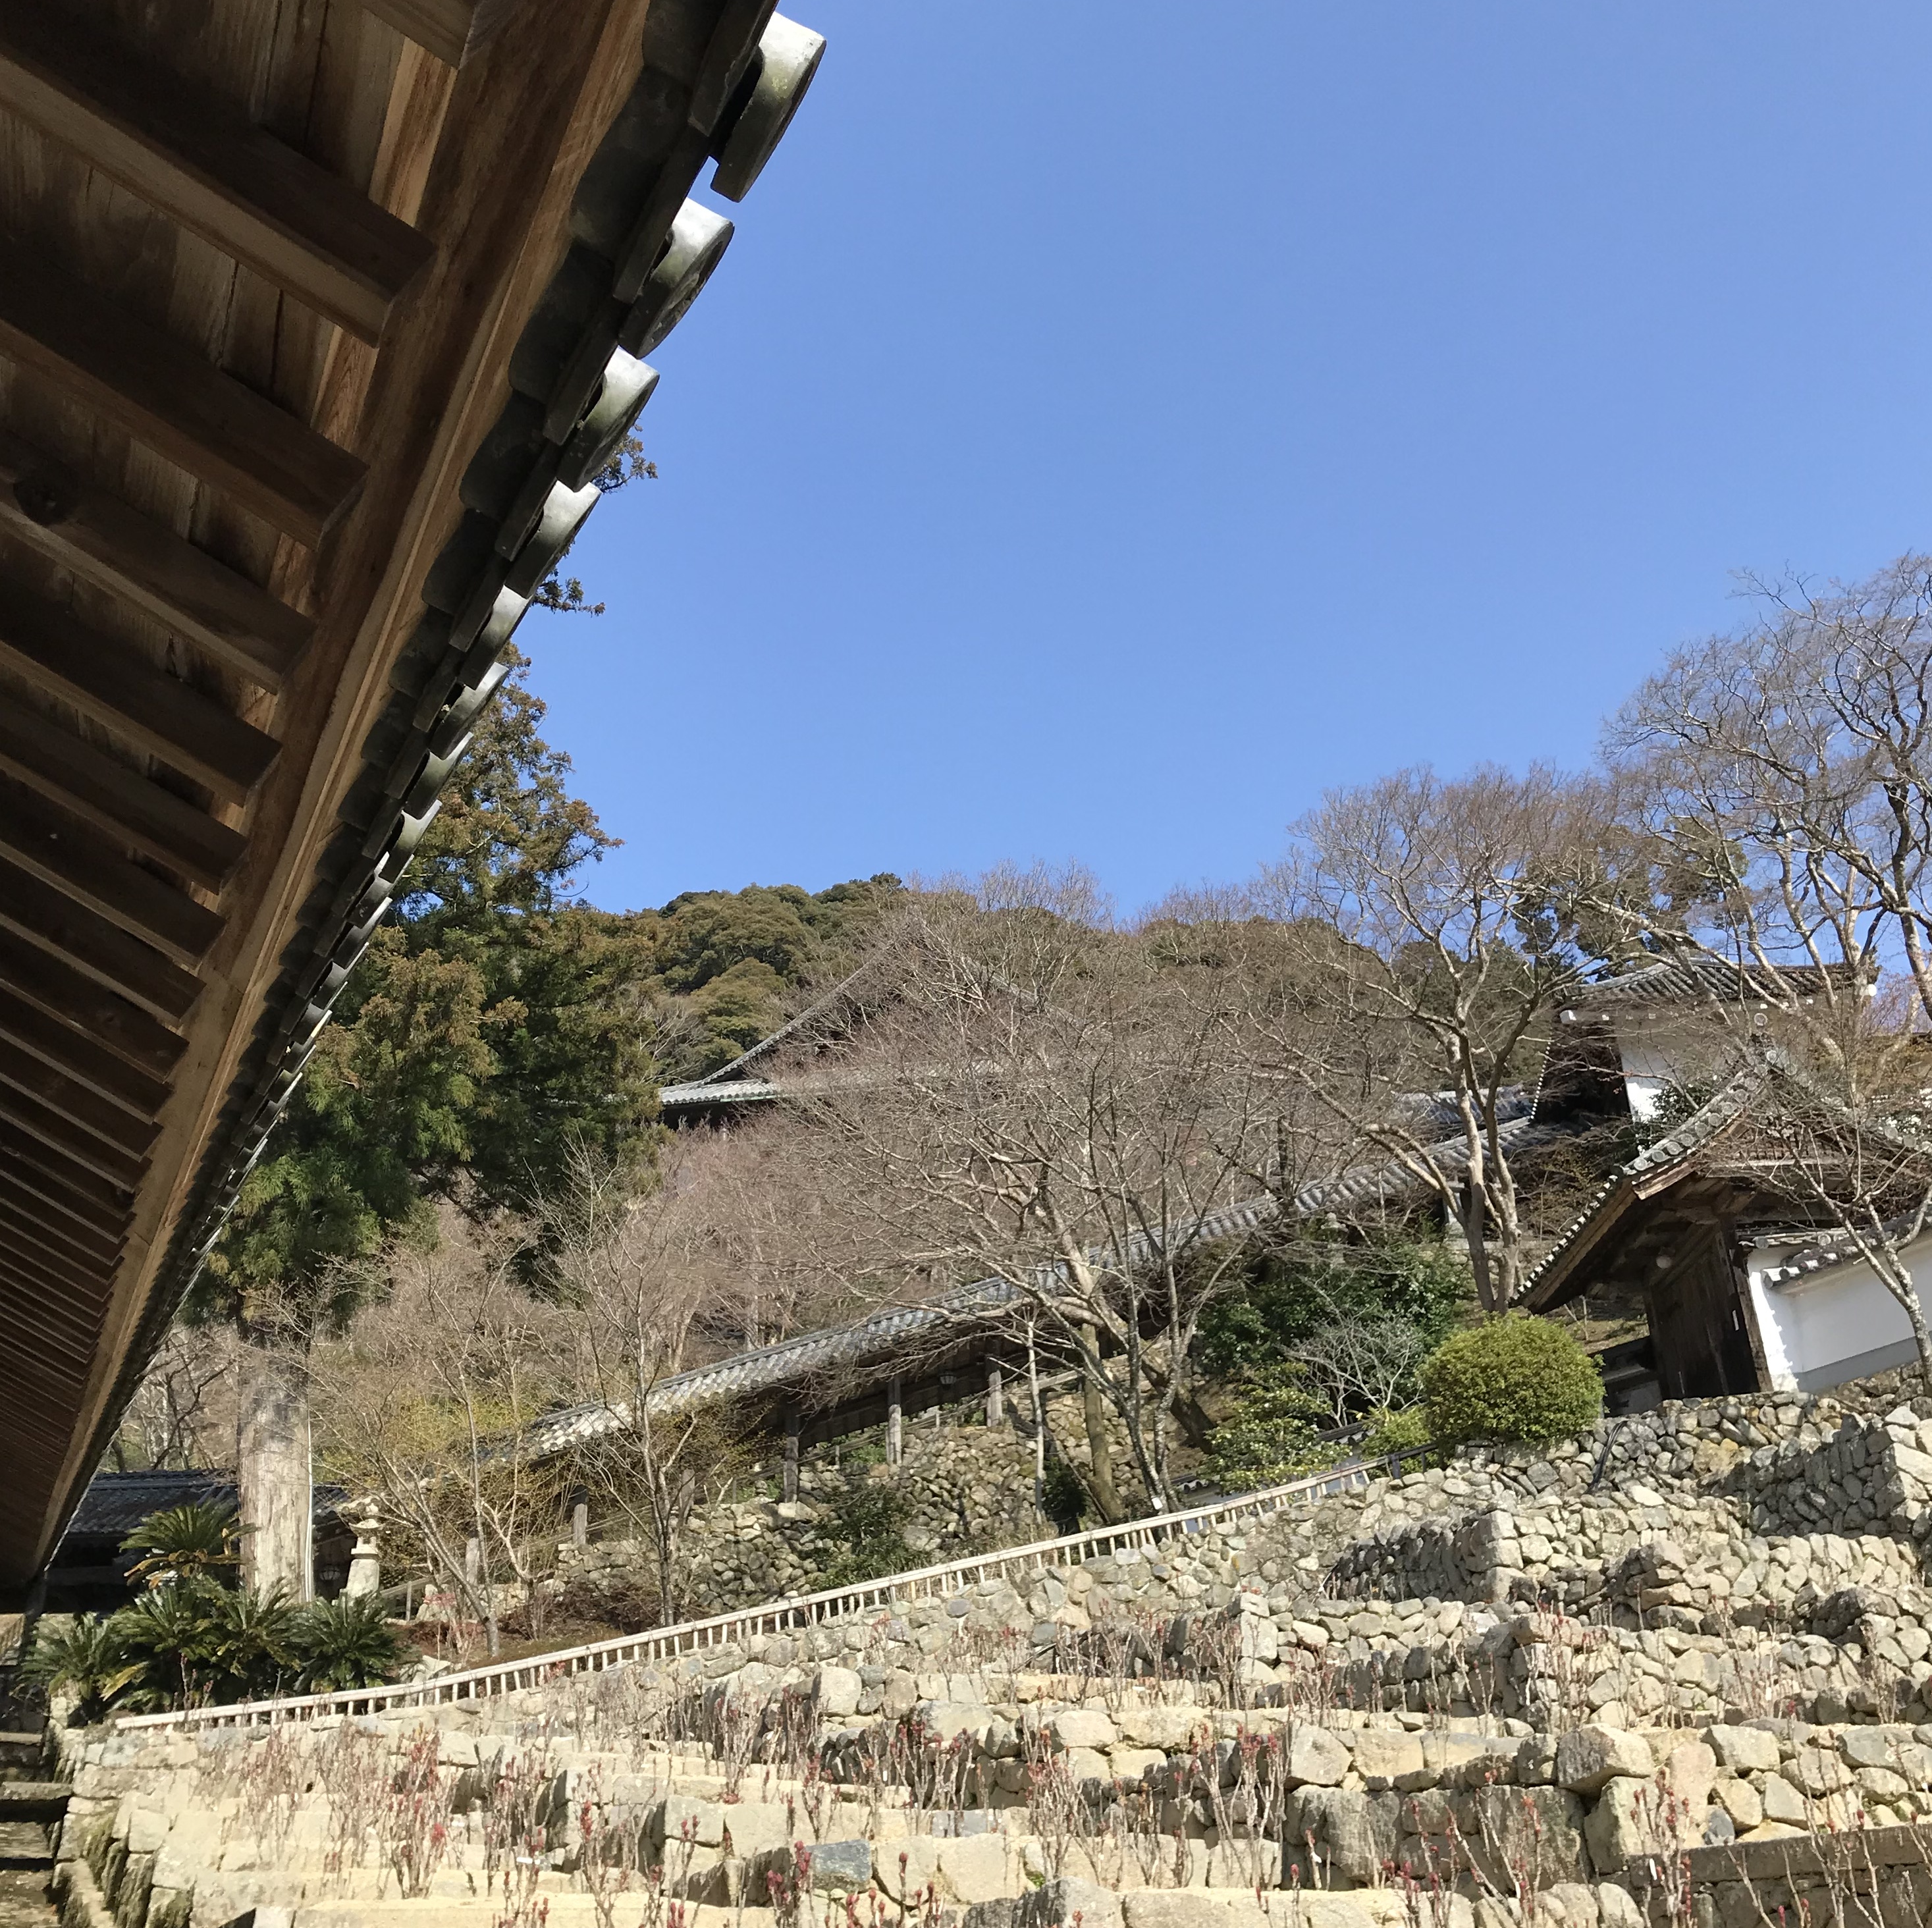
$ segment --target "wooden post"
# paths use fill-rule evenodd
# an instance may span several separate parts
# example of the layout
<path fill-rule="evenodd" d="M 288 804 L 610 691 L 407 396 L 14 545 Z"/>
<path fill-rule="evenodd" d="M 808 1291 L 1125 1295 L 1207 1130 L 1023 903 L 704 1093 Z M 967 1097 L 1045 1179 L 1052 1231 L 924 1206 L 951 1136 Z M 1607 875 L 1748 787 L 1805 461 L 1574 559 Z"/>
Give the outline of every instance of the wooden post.
<path fill-rule="evenodd" d="M 887 1392 L 888 1401 L 886 1435 L 886 1460 L 889 1465 L 896 1466 L 901 1463 L 902 1455 L 902 1379 L 896 1375 L 889 1380 Z"/>
<path fill-rule="evenodd" d="M 573 1504 L 572 1513 L 572 1537 L 574 1546 L 580 1550 L 588 1545 L 588 1508 L 586 1501 L 580 1496 Z"/>
<path fill-rule="evenodd" d="M 1005 1422 L 1002 1372 L 997 1363 L 989 1364 L 988 1368 L 986 1409 L 986 1423 L 989 1427 L 1001 1426 Z"/>
<path fill-rule="evenodd" d="M 797 1407 L 788 1408 L 785 1415 L 785 1432 L 783 1471 L 783 1498 L 787 1501 L 795 1501 L 798 1498 L 800 1459 L 800 1417 Z"/>

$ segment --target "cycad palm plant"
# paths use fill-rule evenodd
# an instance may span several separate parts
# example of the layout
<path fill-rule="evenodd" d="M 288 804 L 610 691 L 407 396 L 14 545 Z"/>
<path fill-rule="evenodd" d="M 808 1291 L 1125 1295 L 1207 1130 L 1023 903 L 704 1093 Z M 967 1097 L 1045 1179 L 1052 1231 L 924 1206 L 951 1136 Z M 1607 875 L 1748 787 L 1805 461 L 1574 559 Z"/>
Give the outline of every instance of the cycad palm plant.
<path fill-rule="evenodd" d="M 67 1691 L 76 1696 L 80 1718 L 88 1723 L 100 1720 L 143 1672 L 143 1662 L 130 1657 L 111 1621 L 80 1615 L 62 1627 L 43 1622 L 22 1669 L 25 1677 L 52 1692 Z"/>
<path fill-rule="evenodd" d="M 394 1678 L 405 1658 L 405 1645 L 388 1624 L 379 1595 L 312 1603 L 297 1615 L 292 1642 L 299 1660 L 298 1684 L 304 1692 L 345 1691 L 381 1683 Z"/>
<path fill-rule="evenodd" d="M 175 1579 L 221 1579 L 239 1567 L 239 1531 L 234 1507 L 202 1501 L 161 1510 L 146 1516 L 122 1542 L 122 1550 L 144 1555 L 130 1570 L 130 1579 L 141 1579 L 152 1588 Z"/>

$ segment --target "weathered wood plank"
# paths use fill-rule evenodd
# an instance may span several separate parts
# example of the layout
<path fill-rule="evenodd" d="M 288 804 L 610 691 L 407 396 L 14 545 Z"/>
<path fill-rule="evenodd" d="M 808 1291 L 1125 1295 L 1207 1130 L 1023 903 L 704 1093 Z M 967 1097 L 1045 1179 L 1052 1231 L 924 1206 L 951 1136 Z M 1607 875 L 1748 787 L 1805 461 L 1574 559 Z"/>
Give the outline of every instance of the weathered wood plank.
<path fill-rule="evenodd" d="M 200 980 L 156 950 L 19 866 L 0 857 L 0 927 L 14 931 L 104 985 L 116 989 L 167 1024 L 177 1024 L 186 1018 L 202 989 Z"/>
<path fill-rule="evenodd" d="M 362 0 L 366 10 L 389 22 L 402 34 L 453 67 L 460 65 L 466 52 L 476 8 L 475 0 Z"/>
<path fill-rule="evenodd" d="M 106 1279 L 111 1277 L 121 1249 L 118 1244 L 92 1234 L 55 1233 L 46 1243 L 50 1252 L 69 1260 L 86 1275 Z M 40 1241 L 43 1231 L 38 1222 L 23 1215 L 0 1193 L 0 1231 L 21 1239 Z"/>
<path fill-rule="evenodd" d="M 50 1348 L 44 1360 L 35 1357 L 40 1329 L 31 1298 L 31 1280 L 10 1277 L 6 1282 L 11 1289 L 0 1299 L 0 1332 L 7 1341 L 0 1354 L 8 1362 L 4 1375 L 8 1406 L 56 1414 L 71 1393 L 66 1389 L 77 1386 L 84 1378 L 92 1359 L 92 1348 L 85 1349 L 63 1331 Z"/>
<path fill-rule="evenodd" d="M 0 1120 L 0 1156 L 8 1156 L 36 1171 L 76 1207 L 95 1213 L 101 1223 L 113 1223 L 125 1217 L 130 1197 L 127 1188 L 106 1179 L 70 1157 L 59 1147 L 11 1120 Z"/>
<path fill-rule="evenodd" d="M 57 1361 L 65 1374 L 84 1373 L 98 1337 L 99 1313 L 93 1304 L 86 1302 L 70 1308 L 66 1302 L 71 1288 L 50 1291 L 44 1286 L 31 1294 L 23 1289 L 38 1284 L 30 1273 L 13 1266 L 6 1313 L 6 1350 L 29 1371 L 44 1363 Z"/>
<path fill-rule="evenodd" d="M 92 1271 L 75 1267 L 51 1253 L 45 1243 L 28 1240 L 24 1233 L 0 1233 L 0 1258 L 16 1268 L 45 1282 L 42 1288 L 64 1299 L 70 1295 L 82 1300 L 89 1294 L 104 1298 L 111 1287 L 111 1272 Z M 76 1324 L 85 1315 L 74 1314 Z"/>
<path fill-rule="evenodd" d="M 428 258 L 425 238 L 215 95 L 155 66 L 94 31 L 84 19 L 36 0 L 7 0 L 0 7 L 0 103 L 82 156 L 93 167 L 364 340 L 376 343 L 394 300 Z"/>
<path fill-rule="evenodd" d="M 191 970 L 206 957 L 224 927 L 220 916 L 123 855 L 110 840 L 34 790 L 0 774 L 0 849 L 10 854 L 21 867 L 122 928 L 151 943 L 178 964 Z"/>
<path fill-rule="evenodd" d="M 10 1088 L 38 1100 L 107 1145 L 132 1156 L 146 1158 L 158 1134 L 158 1127 L 151 1121 L 140 1120 L 41 1060 L 32 1057 L 0 1038 L 0 1087 Z"/>
<path fill-rule="evenodd" d="M 0 662 L 37 687 L 63 699 L 93 720 L 193 778 L 228 802 L 244 803 L 278 754 L 277 741 L 155 666 L 136 649 L 100 634 L 44 598 L 11 586 L 0 607 Z"/>
<path fill-rule="evenodd" d="M 88 822 L 206 889 L 218 891 L 243 854 L 246 843 L 242 834 L 46 717 L 30 717 L 22 708 L 0 704 L 0 772 L 30 785 Z"/>
<path fill-rule="evenodd" d="M 0 528 L 31 543 L 62 566 L 137 606 L 221 663 L 263 688 L 278 691 L 313 635 L 313 620 L 277 598 L 246 577 L 104 490 L 85 483 L 62 464 L 11 433 L 0 430 Z"/>
<path fill-rule="evenodd" d="M 184 1039 L 134 1004 L 64 964 L 60 960 L 9 929 L 0 929 L 0 979 L 50 1013 L 74 1025 L 152 1075 L 164 1079 L 170 1075 L 185 1048 Z"/>
<path fill-rule="evenodd" d="M 59 1022 L 4 985 L 0 985 L 0 1036 L 146 1121 L 158 1118 L 170 1095 L 166 1084 L 142 1072 L 98 1043 Z"/>
<path fill-rule="evenodd" d="M 357 497 L 365 473 L 363 462 L 206 361 L 188 346 L 136 318 L 98 291 L 14 241 L 0 245 L 0 351 L 283 533 L 313 547 Z"/>
<path fill-rule="evenodd" d="M 115 1195 L 98 1198 L 90 1189 L 48 1169 L 52 1157 L 48 1148 L 9 1126 L 0 1125 L 0 1187 L 25 1195 L 20 1208 L 31 1217 L 40 1207 L 58 1215 L 53 1223 L 70 1222 L 111 1238 L 124 1236 L 128 1217 L 127 1203 Z"/>
<path fill-rule="evenodd" d="M 138 1185 L 147 1168 L 147 1160 L 130 1156 L 106 1145 L 57 1112 L 4 1083 L 0 1083 L 0 1116 L 66 1152 L 68 1156 L 103 1177 L 130 1192 Z"/>

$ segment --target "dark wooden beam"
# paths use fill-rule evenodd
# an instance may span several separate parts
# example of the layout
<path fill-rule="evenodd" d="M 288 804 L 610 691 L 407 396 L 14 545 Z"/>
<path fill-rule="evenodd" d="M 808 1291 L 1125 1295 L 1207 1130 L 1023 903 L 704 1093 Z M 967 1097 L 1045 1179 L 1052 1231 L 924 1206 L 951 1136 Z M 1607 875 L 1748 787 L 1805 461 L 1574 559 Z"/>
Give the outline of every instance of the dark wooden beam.
<path fill-rule="evenodd" d="M 246 845 L 242 834 L 44 716 L 31 715 L 17 705 L 0 708 L 0 772 L 32 786 L 92 824 L 207 889 L 218 891 L 240 859 Z"/>
<path fill-rule="evenodd" d="M 356 498 L 365 472 L 362 462 L 233 377 L 218 370 L 190 347 L 133 316 L 124 306 L 14 241 L 0 247 L 0 354 L 70 396 L 280 532 L 313 547 Z"/>
<path fill-rule="evenodd" d="M 37 1334 L 30 1318 L 16 1315 L 0 1321 L 8 1342 L 0 1351 L 5 1363 L 0 1380 L 4 1380 L 7 1406 L 39 1415 L 43 1426 L 64 1420 L 91 1362 L 91 1357 L 78 1358 L 64 1342 L 44 1360 L 36 1360 L 33 1349 Z M 18 1464 L 18 1456 L 9 1455 L 9 1465 Z"/>
<path fill-rule="evenodd" d="M 159 1131 L 154 1122 L 140 1120 L 42 1060 L 30 1055 L 0 1037 L 0 1087 L 9 1088 L 38 1100 L 106 1145 L 135 1157 L 146 1157 Z"/>
<path fill-rule="evenodd" d="M 70 1158 L 59 1147 L 11 1120 L 0 1120 L 0 1155 L 32 1168 L 59 1186 L 63 1196 L 83 1204 L 110 1223 L 124 1217 L 128 1208 L 129 1188 L 106 1179 Z"/>
<path fill-rule="evenodd" d="M 110 1285 L 119 1253 L 119 1244 L 71 1226 L 50 1234 L 40 1222 L 23 1214 L 0 1192 L 0 1234 L 36 1244 L 78 1269 L 84 1277 L 98 1279 L 104 1288 Z"/>
<path fill-rule="evenodd" d="M 124 856 L 110 839 L 34 790 L 0 774 L 0 846 L 26 870 L 158 949 L 185 968 L 193 969 L 205 958 L 223 929 L 223 920 L 188 895 Z"/>
<path fill-rule="evenodd" d="M 491 30 L 490 16 L 500 22 L 503 9 L 478 4 L 478 0 L 362 0 L 366 10 L 390 23 L 402 34 L 453 67 L 459 67 L 472 46 L 485 43 Z"/>
<path fill-rule="evenodd" d="M 112 1270 L 76 1261 L 68 1250 L 57 1249 L 45 1238 L 31 1238 L 19 1228 L 0 1228 L 0 1250 L 8 1252 L 17 1264 L 28 1267 L 66 1294 L 104 1303 L 112 1291 Z"/>
<path fill-rule="evenodd" d="M 0 664 L 42 691 L 66 701 L 97 723 L 202 784 L 228 803 L 244 803 L 275 757 L 277 742 L 182 681 L 164 673 L 136 648 L 101 635 L 44 598 L 10 587 L 0 608 Z M 4 280 L 0 280 L 0 302 L 4 300 Z"/>
<path fill-rule="evenodd" d="M 117 990 L 167 1024 L 179 1024 L 192 1009 L 202 987 L 198 979 L 152 948 L 16 865 L 0 856 L 0 928 L 10 931 L 104 985 Z"/>
<path fill-rule="evenodd" d="M 146 1159 L 136 1159 L 105 1144 L 52 1108 L 3 1083 L 0 1083 L 0 1117 L 58 1147 L 71 1159 L 129 1192 L 139 1185 L 148 1165 Z"/>
<path fill-rule="evenodd" d="M 0 985 L 0 1035 L 146 1122 L 158 1117 L 170 1093 L 166 1083 L 141 1072 L 100 1044 L 58 1021 L 4 985 Z"/>
<path fill-rule="evenodd" d="M 125 998 L 63 965 L 58 959 L 10 929 L 0 928 L 0 981 L 159 1080 L 170 1077 L 185 1049 L 185 1042 L 178 1033 Z"/>
<path fill-rule="evenodd" d="M 424 237 L 296 149 L 250 121 L 238 109 L 93 30 L 86 16 L 35 0 L 7 0 L 0 7 L 0 104 L 80 155 L 94 168 L 366 342 L 377 341 L 395 298 L 424 265 L 430 249 Z"/>
<path fill-rule="evenodd" d="M 61 1375 L 70 1386 L 80 1383 L 91 1363 L 94 1346 L 72 1328 L 52 1326 L 43 1318 L 39 1306 L 20 1301 L 29 1299 L 34 1282 L 14 1272 L 0 1260 L 0 1276 L 14 1290 L 5 1296 L 16 1302 L 0 1313 L 0 1330 L 9 1342 L 2 1349 L 10 1354 L 16 1387 L 45 1381 L 49 1366 L 58 1363 Z"/>
<path fill-rule="evenodd" d="M 102 1205 L 46 1172 L 38 1162 L 22 1157 L 5 1141 L 8 1128 L 0 1127 L 0 1190 L 12 1195 L 17 1210 L 24 1216 L 56 1227 L 76 1226 L 122 1243 L 126 1234 L 128 1217 L 125 1207 Z"/>
<path fill-rule="evenodd" d="M 138 607 L 220 662 L 264 688 L 278 692 L 313 637 L 314 622 L 172 530 L 79 477 L 14 434 L 0 430 L 0 529 L 34 545 L 65 568 Z"/>

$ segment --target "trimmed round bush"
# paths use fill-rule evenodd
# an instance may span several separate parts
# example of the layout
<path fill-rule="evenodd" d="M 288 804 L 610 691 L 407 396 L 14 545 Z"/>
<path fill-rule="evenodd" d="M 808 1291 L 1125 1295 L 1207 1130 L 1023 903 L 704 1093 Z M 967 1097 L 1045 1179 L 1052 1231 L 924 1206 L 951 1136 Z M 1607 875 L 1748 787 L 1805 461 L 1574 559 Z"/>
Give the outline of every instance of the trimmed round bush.
<path fill-rule="evenodd" d="M 1600 1414 L 1604 1390 L 1594 1362 L 1568 1331 L 1540 1317 L 1511 1314 L 1454 1334 L 1426 1361 L 1420 1375 L 1432 1438 L 1444 1445 L 1474 1441 L 1544 1444 L 1592 1429 Z"/>

